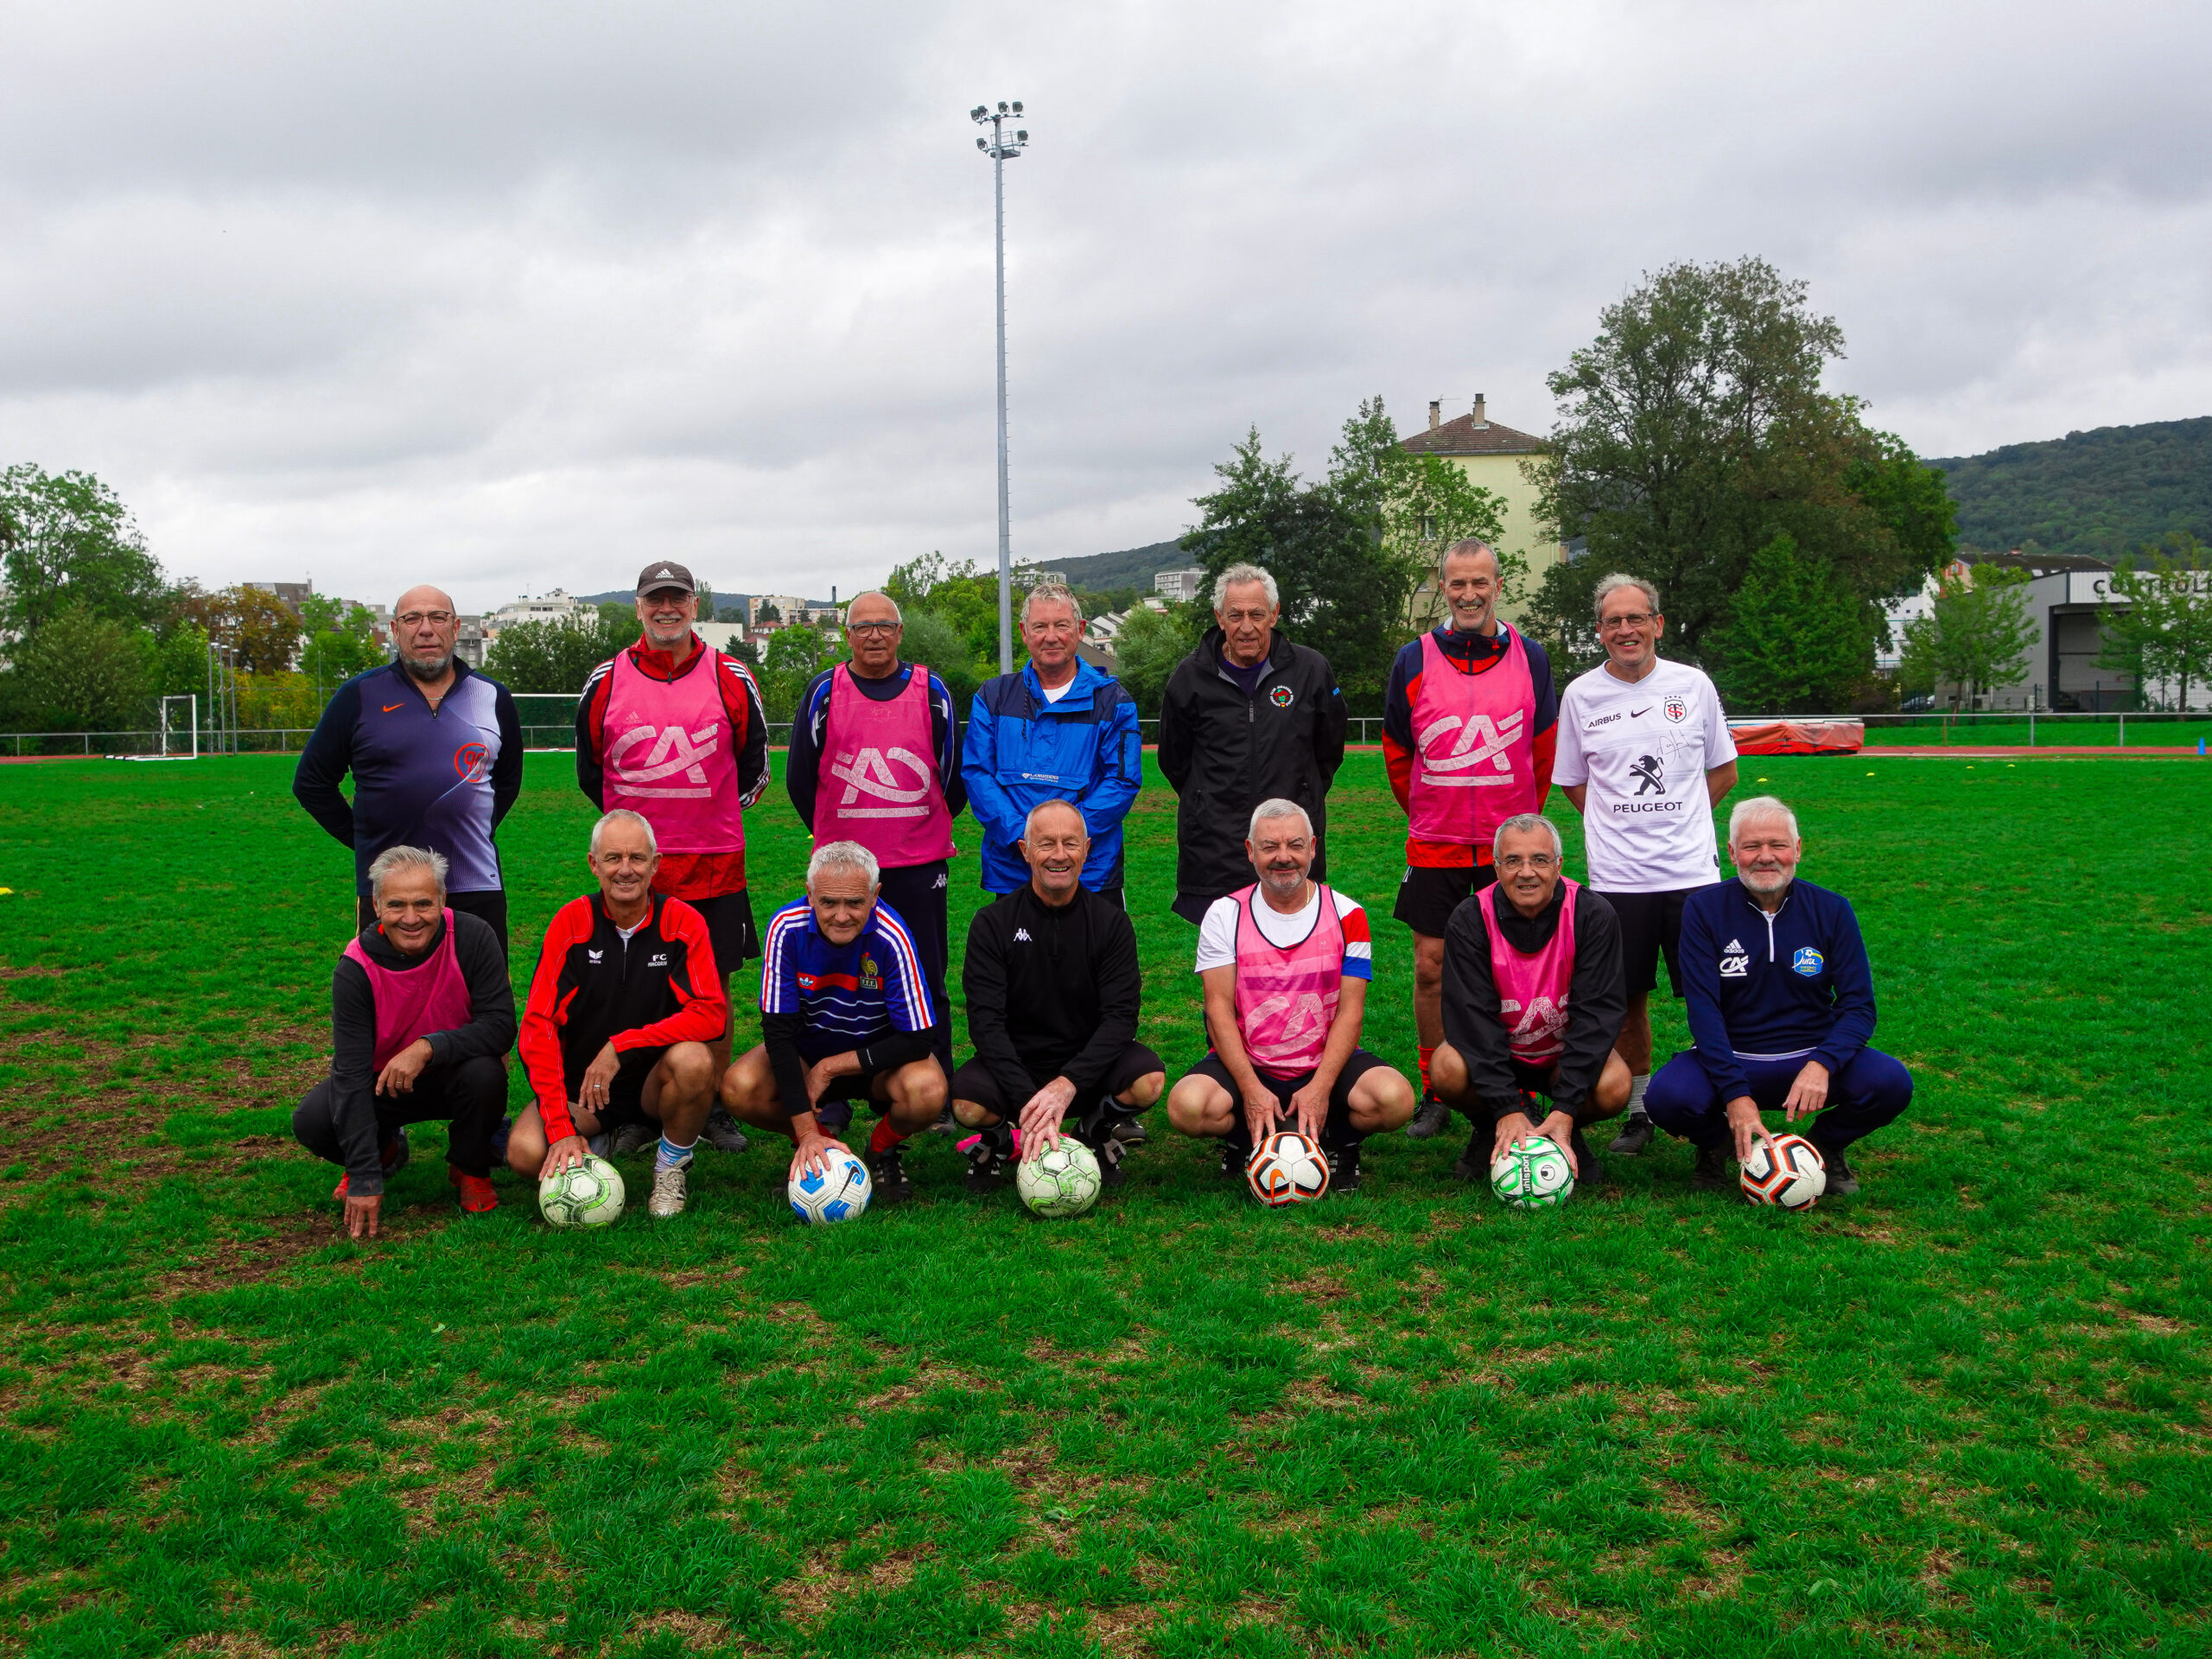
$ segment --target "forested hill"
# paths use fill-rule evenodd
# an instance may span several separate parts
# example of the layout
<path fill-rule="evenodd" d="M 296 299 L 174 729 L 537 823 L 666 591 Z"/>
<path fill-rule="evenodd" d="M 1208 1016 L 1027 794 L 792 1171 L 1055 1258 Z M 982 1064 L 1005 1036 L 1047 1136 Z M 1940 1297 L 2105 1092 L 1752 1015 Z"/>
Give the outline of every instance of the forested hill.
<path fill-rule="evenodd" d="M 1074 558 L 1042 561 L 1048 568 L 1064 572 L 1071 586 L 1081 591 L 1104 592 L 1132 586 L 1151 593 L 1155 574 L 1161 570 L 1187 568 L 1195 562 L 1173 540 L 1134 549 Z"/>
<path fill-rule="evenodd" d="M 1943 470 L 1958 509 L 1961 545 L 1973 550 L 2002 551 L 2034 541 L 2046 552 L 2114 559 L 2180 530 L 2212 542 L 2212 416 L 2074 432 L 2059 440 L 2011 445 L 1972 457 L 1933 460 L 1927 463 Z"/>

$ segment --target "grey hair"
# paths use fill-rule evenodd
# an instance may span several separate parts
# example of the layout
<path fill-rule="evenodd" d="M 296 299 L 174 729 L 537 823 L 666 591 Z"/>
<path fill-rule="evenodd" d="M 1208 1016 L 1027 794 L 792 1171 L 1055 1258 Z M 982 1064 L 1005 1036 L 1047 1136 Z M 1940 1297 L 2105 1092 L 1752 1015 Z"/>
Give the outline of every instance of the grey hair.
<path fill-rule="evenodd" d="M 1033 831 L 1035 819 L 1039 814 L 1052 808 L 1064 808 L 1075 813 L 1087 836 L 1088 825 L 1081 809 L 1071 800 L 1059 797 L 1051 797 L 1036 804 L 1025 818 L 1024 830 L 1025 838 Z"/>
<path fill-rule="evenodd" d="M 1602 624 L 1605 601 L 1611 594 L 1625 588 L 1634 588 L 1643 594 L 1653 613 L 1661 613 L 1662 608 L 1659 593 L 1655 585 L 1645 579 L 1617 571 L 1600 579 L 1593 591 L 1593 621 Z"/>
<path fill-rule="evenodd" d="M 1294 816 L 1302 821 L 1309 836 L 1313 833 L 1312 819 L 1306 810 L 1297 803 L 1283 798 L 1275 798 L 1262 802 L 1254 810 L 1248 830 L 1248 840 L 1256 841 L 1258 828 L 1262 823 Z"/>
<path fill-rule="evenodd" d="M 1498 824 L 1493 832 L 1492 848 L 1509 832 L 1518 833 L 1541 830 L 1548 834 L 1555 857 L 1563 859 L 1563 842 L 1558 827 L 1552 820 L 1541 813 L 1527 812 L 1510 817 Z"/>
<path fill-rule="evenodd" d="M 903 625 L 903 612 L 894 599 L 881 590 L 867 590 L 848 601 L 845 610 L 846 623 L 849 627 L 852 607 L 862 598 L 875 597 L 883 599 L 893 607 L 894 621 Z"/>
<path fill-rule="evenodd" d="M 1755 817 L 1778 816 L 1787 823 L 1792 840 L 1801 839 L 1797 822 L 1792 810 L 1780 798 L 1771 796 L 1746 798 L 1736 803 L 1732 809 L 1728 827 L 1728 840 L 1732 847 L 1735 842 L 1739 826 Z"/>
<path fill-rule="evenodd" d="M 600 852 L 603 831 L 615 823 L 633 824 L 643 830 L 647 839 L 649 850 L 658 855 L 658 840 L 652 824 L 640 814 L 633 810 L 618 808 L 607 811 L 594 824 L 589 841 L 589 852 L 595 856 Z"/>
<path fill-rule="evenodd" d="M 1437 575 L 1441 580 L 1446 565 L 1455 556 L 1471 556 L 1478 553 L 1488 554 L 1492 560 L 1494 571 L 1501 570 L 1501 563 L 1496 550 L 1491 544 L 1478 537 L 1465 537 L 1454 542 L 1444 550 L 1438 561 Z"/>
<path fill-rule="evenodd" d="M 880 868 L 874 855 L 856 841 L 842 840 L 818 845 L 809 860 L 805 880 L 807 890 L 811 893 L 820 875 L 842 869 L 863 874 L 871 890 L 880 887 Z"/>
<path fill-rule="evenodd" d="M 433 874 L 441 897 L 445 893 L 449 861 L 439 853 L 407 845 L 393 845 L 378 855 L 371 864 L 368 873 L 372 886 L 372 902 L 379 898 L 385 878 L 396 871 L 410 868 L 428 868 Z"/>
<path fill-rule="evenodd" d="M 1070 608 L 1077 623 L 1081 624 L 1084 620 L 1081 606 L 1071 588 L 1062 582 L 1043 582 L 1029 588 L 1021 606 L 1021 620 L 1025 626 L 1030 620 L 1032 609 L 1039 601 L 1064 604 Z"/>
<path fill-rule="evenodd" d="M 1237 563 L 1224 569 L 1216 579 L 1212 586 L 1213 602 L 1217 608 L 1225 602 L 1227 592 L 1230 586 L 1257 583 L 1264 588 L 1270 608 L 1280 606 L 1280 589 L 1275 578 L 1265 569 L 1251 563 Z"/>

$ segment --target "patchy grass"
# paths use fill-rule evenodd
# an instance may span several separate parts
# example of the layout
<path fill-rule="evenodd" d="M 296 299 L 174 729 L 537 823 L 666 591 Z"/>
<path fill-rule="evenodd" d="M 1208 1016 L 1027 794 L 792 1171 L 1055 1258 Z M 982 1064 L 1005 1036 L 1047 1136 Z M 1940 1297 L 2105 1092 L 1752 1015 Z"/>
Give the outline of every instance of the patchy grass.
<path fill-rule="evenodd" d="M 1866 1194 L 1793 1218 L 1694 1198 L 1686 1148 L 1666 1145 L 1556 1215 L 1510 1216 L 1449 1178 L 1457 1143 L 1377 1143 L 1365 1192 L 1286 1215 L 1243 1203 L 1160 1124 L 1122 1194 L 1078 1223 L 1049 1225 L 962 1194 L 950 1146 L 925 1139 L 911 1208 L 823 1232 L 789 1224 L 772 1152 L 702 1160 L 691 1215 L 580 1237 L 548 1233 L 517 1183 L 493 1217 L 456 1216 L 427 1128 L 371 1248 L 334 1236 L 329 1171 L 290 1145 L 288 1110 L 323 1065 L 327 973 L 350 924 L 349 861 L 293 807 L 279 760 L 11 769 L 1 796 L 0 1042 L 1 1649 L 45 1655 L 1212 1655 L 2203 1651 L 2212 1589 L 2206 1325 L 2212 1309 L 2203 995 L 2212 950 L 2202 830 L 2212 779 L 2196 761 L 1954 762 L 1872 758 L 1747 763 L 1743 787 L 1782 792 L 1805 818 L 1809 874 L 1858 901 L 1878 969 L 1883 1042 L 1921 1077 L 1913 1113 L 1859 1159 Z M 1380 969 L 1370 1046 L 1410 1062 L 1409 950 L 1388 912 L 1402 835 L 1375 758 L 1355 757 L 1333 799 L 1338 879 L 1376 913 Z M 1174 799 L 1154 786 L 1132 815 L 1132 886 L 1147 961 L 1149 1039 L 1179 1067 L 1201 1052 L 1188 927 L 1168 916 Z M 579 885 L 586 810 L 561 755 L 540 755 L 505 834 L 523 978 L 549 913 Z M 795 890 L 805 842 L 778 797 L 753 816 L 758 909 Z"/>

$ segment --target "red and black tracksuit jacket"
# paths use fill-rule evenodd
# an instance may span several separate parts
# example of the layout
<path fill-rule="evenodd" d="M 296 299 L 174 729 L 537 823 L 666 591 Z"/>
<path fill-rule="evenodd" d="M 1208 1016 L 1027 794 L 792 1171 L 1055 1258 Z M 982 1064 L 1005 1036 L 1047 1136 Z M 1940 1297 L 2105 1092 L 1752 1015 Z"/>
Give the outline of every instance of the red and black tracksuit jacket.
<path fill-rule="evenodd" d="M 601 895 L 580 896 L 556 912 L 549 926 L 522 1020 L 518 1046 L 550 1143 L 575 1133 L 569 1109 L 594 1058 L 610 1041 L 618 1052 L 714 1040 L 728 1030 L 729 1013 L 704 919 L 689 904 L 654 893 L 650 916 L 626 942 L 608 916 Z"/>

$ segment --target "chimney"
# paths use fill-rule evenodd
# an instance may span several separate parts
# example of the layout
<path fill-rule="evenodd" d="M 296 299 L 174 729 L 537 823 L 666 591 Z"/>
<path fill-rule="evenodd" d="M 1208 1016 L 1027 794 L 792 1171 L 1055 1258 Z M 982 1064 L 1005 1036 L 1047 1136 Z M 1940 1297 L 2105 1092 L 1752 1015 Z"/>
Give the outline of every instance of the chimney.
<path fill-rule="evenodd" d="M 1472 411 L 1472 423 L 1478 429 L 1488 427 L 1485 394 L 1477 393 L 1473 398 Z"/>
<path fill-rule="evenodd" d="M 1430 400 L 1428 406 L 1428 429 L 1433 432 L 1438 429 L 1441 423 L 1440 412 L 1441 400 Z"/>

